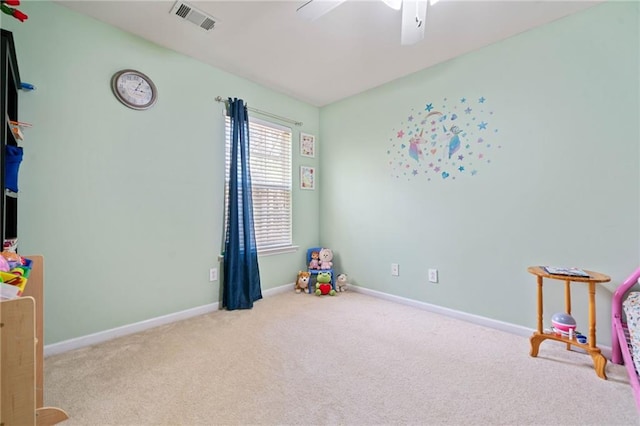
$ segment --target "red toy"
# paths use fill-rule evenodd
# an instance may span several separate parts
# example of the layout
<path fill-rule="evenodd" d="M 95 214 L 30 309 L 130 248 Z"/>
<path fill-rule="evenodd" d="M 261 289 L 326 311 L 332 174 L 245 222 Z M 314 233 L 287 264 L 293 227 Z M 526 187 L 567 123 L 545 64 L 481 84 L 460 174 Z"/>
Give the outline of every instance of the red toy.
<path fill-rule="evenodd" d="M 0 10 L 6 14 L 12 16 L 22 22 L 24 22 L 29 17 L 19 10 L 8 6 L 20 6 L 20 0 L 0 0 Z"/>

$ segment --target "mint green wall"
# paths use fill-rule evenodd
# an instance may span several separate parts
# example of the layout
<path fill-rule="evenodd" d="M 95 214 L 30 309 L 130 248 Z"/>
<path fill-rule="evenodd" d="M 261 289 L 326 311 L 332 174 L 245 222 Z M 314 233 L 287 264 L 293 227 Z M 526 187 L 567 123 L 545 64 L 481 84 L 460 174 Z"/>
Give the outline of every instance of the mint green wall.
<path fill-rule="evenodd" d="M 348 273 L 353 283 L 379 291 L 532 328 L 536 326 L 536 279 L 525 271 L 529 265 L 553 264 L 582 267 L 609 274 L 617 284 L 636 268 L 639 260 L 640 210 L 639 5 L 634 2 L 615 2 L 601 5 L 321 109 L 322 158 L 321 191 L 321 243 L 334 249 L 338 271 Z M 444 179 L 434 174 L 394 177 L 388 162 L 395 157 L 398 130 L 407 126 L 409 114 L 418 117 L 428 103 L 457 105 L 464 96 L 473 108 L 483 107 L 476 101 L 484 96 L 492 113 L 487 121 L 500 132 L 488 133 L 492 149 L 468 135 L 462 142 L 471 144 L 469 151 L 484 150 L 491 163 L 476 162 L 478 173 L 471 177 L 468 172 Z M 597 292 L 598 341 L 610 345 L 610 292 L 600 287 Z M 549 282 L 545 284 L 545 324 L 554 311 L 564 311 L 562 282 Z M 587 332 L 586 288 L 573 285 L 573 311 L 581 331 Z M 427 268 L 438 268 L 441 282 L 434 284 L 427 282 Z M 400 277 L 391 277 L 390 263 L 400 264 Z M 406 156 L 404 163 L 417 168 L 415 161 Z M 482 135 L 471 122 L 475 135 Z"/>
<path fill-rule="evenodd" d="M 299 164 L 319 166 L 318 191 L 294 191 L 294 241 L 300 252 L 259 258 L 264 290 L 288 283 L 303 264 L 303 249 L 318 242 L 334 249 L 336 270 L 348 273 L 353 284 L 528 327 L 535 327 L 535 280 L 525 272 L 530 264 L 574 265 L 601 271 L 620 282 L 640 260 L 639 105 L 638 4 L 616 2 L 599 6 L 332 105 L 320 110 L 160 47 L 52 3 L 28 1 L 23 8 L 30 17 L 24 24 L 3 17 L 2 27 L 14 32 L 22 78 L 39 89 L 20 94 L 20 118 L 35 125 L 26 131 L 25 158 L 20 171 L 19 251 L 44 254 L 46 261 L 45 333 L 48 344 L 219 301 L 219 284 L 208 282 L 208 268 L 216 266 L 222 238 L 223 128 L 221 108 L 214 96 L 238 96 L 253 106 L 305 122 L 302 128 L 294 127 L 294 185 L 297 189 Z M 394 178 L 388 164 L 396 131 L 407 124 L 409 114 L 422 112 L 427 101 L 452 103 L 463 96 L 474 102 L 483 95 L 492 109 L 491 125 L 499 129 L 492 137 L 491 163 L 479 163 L 477 176 L 445 179 Z M 160 89 L 159 103 L 146 113 L 129 110 L 115 101 L 108 84 L 112 74 L 121 68 L 136 68 L 151 76 Z M 598 341 L 608 345 L 610 293 L 598 289 Z M 314 159 L 298 157 L 298 131 L 317 134 L 319 155 Z M 546 314 L 563 309 L 561 285 L 545 284 Z M 574 314 L 580 324 L 586 324 L 586 292 L 578 286 L 573 292 Z M 439 268 L 440 284 L 427 284 L 426 267 Z M 390 263 L 400 263 L 400 277 L 390 277 Z"/>
<path fill-rule="evenodd" d="M 21 9 L 30 16 L 24 24 L 5 16 L 1 26 L 13 32 L 22 80 L 37 85 L 37 91 L 20 93 L 20 119 L 35 125 L 25 131 L 25 157 L 20 169 L 19 240 L 20 253 L 44 254 L 46 268 L 45 341 L 49 344 L 215 302 L 220 298 L 219 282 L 208 282 L 208 269 L 217 266 L 223 235 L 224 131 L 222 104 L 213 101 L 217 95 L 242 98 L 254 107 L 304 122 L 302 127 L 293 126 L 294 137 L 293 158 L 295 171 L 300 164 L 298 132 L 319 133 L 319 109 L 158 46 L 49 2 L 26 2 Z M 159 101 L 147 112 L 132 111 L 118 103 L 110 91 L 110 78 L 118 69 L 135 68 L 149 75 L 159 88 Z M 306 247 L 318 243 L 318 191 L 294 191 L 294 243 Z M 259 258 L 264 290 L 294 281 L 297 270 L 305 265 L 302 251 Z M 318 158 L 305 160 L 303 164 L 316 165 Z M 294 189 L 299 187 L 298 173 L 294 173 Z"/>

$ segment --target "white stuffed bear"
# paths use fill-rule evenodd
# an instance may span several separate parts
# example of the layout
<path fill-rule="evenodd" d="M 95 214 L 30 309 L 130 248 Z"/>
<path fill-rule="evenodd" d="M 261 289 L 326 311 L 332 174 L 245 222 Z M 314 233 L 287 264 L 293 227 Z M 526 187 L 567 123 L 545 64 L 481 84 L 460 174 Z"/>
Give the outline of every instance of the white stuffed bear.
<path fill-rule="evenodd" d="M 320 267 L 321 270 L 327 270 L 332 268 L 333 264 L 332 262 L 333 256 L 332 250 L 327 248 L 322 248 L 320 251 L 319 255 Z"/>
<path fill-rule="evenodd" d="M 348 283 L 348 278 L 346 274 L 340 274 L 337 276 L 336 287 L 336 288 L 338 292 L 342 292 L 346 291 L 349 284 Z"/>

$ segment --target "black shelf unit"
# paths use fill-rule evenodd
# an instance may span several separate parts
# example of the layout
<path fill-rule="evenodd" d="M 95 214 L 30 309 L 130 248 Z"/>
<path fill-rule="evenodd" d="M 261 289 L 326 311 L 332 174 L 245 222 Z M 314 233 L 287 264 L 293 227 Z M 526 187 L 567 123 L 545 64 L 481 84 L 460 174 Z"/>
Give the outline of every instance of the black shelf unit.
<path fill-rule="evenodd" d="M 2 216 L 0 223 L 0 240 L 4 246 L 5 240 L 17 238 L 17 194 L 6 189 L 6 145 L 18 146 L 9 124 L 9 120 L 18 121 L 18 94 L 21 87 L 21 82 L 14 43 L 13 34 L 9 31 L 1 29 L 1 76 L 2 98 L 0 117 L 1 141 L 0 152 L 0 186 L 4 194 L 0 198 L 0 209 Z"/>

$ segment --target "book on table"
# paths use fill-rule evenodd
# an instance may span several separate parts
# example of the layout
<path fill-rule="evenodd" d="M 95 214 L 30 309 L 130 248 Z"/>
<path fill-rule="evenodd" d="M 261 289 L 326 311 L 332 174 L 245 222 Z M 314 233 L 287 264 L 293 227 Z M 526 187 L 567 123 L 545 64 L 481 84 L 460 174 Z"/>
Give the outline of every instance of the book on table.
<path fill-rule="evenodd" d="M 591 276 L 586 272 L 580 268 L 568 267 L 564 267 L 544 266 L 543 269 L 548 273 L 554 275 L 559 275 L 579 277 L 589 278 Z"/>

